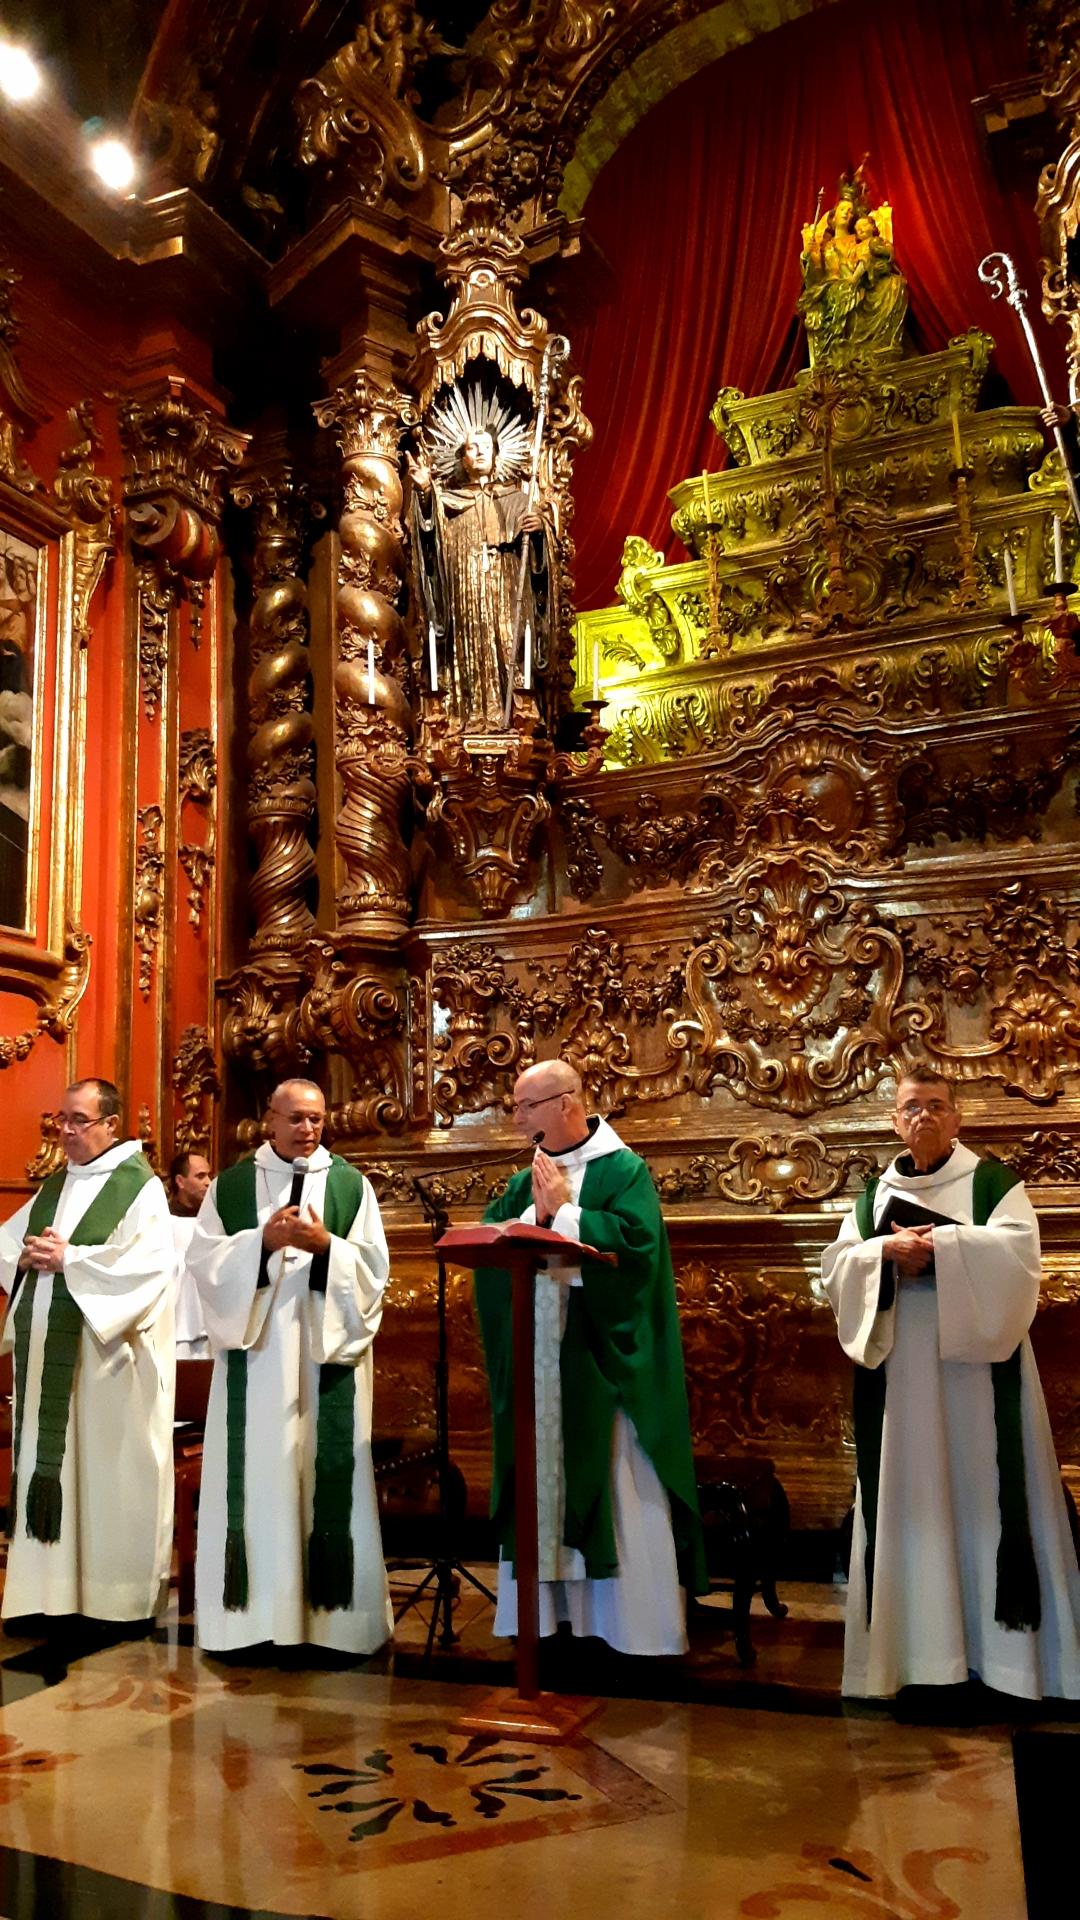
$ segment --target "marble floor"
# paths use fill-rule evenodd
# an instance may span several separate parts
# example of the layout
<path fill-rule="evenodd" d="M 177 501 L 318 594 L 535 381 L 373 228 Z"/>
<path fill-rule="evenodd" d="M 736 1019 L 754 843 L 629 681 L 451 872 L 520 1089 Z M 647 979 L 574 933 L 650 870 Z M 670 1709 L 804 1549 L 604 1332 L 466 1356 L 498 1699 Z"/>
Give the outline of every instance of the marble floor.
<path fill-rule="evenodd" d="M 1025 1907 L 1008 1728 L 903 1725 L 883 1709 L 848 1712 L 790 1684 L 798 1658 L 775 1672 L 763 1622 L 755 1674 L 741 1677 L 720 1629 L 709 1659 L 743 1690 L 735 1700 L 609 1697 L 574 1745 L 554 1748 L 466 1733 L 458 1724 L 477 1687 L 417 1670 L 425 1622 L 412 1614 L 393 1658 L 335 1671 L 244 1666 L 204 1660 L 176 1620 L 151 1639 L 115 1644 L 65 1660 L 33 1640 L 0 1639 L 0 1917 L 94 1916 L 96 1920 L 267 1920 L 286 1915 L 318 1920 L 480 1920 L 505 1913 L 521 1920 L 603 1912 L 617 1898 L 622 1920 L 678 1914 L 688 1920 L 793 1920 L 811 1913 L 894 1920 L 1023 1920 Z M 802 1627 L 836 1636 L 838 1595 L 812 1588 L 796 1598 L 790 1641 Z M 478 1598 L 459 1607 L 465 1650 L 487 1648 L 489 1618 Z"/>

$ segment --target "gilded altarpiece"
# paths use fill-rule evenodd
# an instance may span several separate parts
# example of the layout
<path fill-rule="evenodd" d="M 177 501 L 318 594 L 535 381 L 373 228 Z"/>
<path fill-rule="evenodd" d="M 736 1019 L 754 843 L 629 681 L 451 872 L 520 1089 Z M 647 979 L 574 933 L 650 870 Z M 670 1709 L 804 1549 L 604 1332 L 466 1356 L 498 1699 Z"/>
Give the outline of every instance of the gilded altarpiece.
<path fill-rule="evenodd" d="M 774 1458 L 799 1526 L 835 1525 L 851 1499 L 850 1375 L 814 1281 L 820 1252 L 861 1183 L 892 1151 L 887 1111 L 904 1059 L 928 1055 L 961 1084 L 967 1138 L 1021 1169 L 1042 1215 L 1047 1277 L 1036 1336 L 1062 1461 L 1080 1475 L 1075 1391 L 1080 1183 L 1080 978 L 1076 870 L 1080 692 L 1070 629 L 1051 600 L 1053 520 L 1063 519 L 1066 568 L 1077 550 L 1061 472 L 1034 409 L 980 406 L 993 341 L 976 330 L 921 358 L 901 345 L 906 297 L 887 208 L 871 206 L 858 175 L 803 236 L 804 316 L 816 346 L 789 391 L 715 396 L 716 472 L 672 481 L 673 529 L 687 557 L 670 563 L 628 530 L 616 605 L 573 624 L 572 454 L 589 432 L 575 382 L 561 363 L 545 391 L 546 322 L 518 300 L 531 252 L 499 219 L 490 184 L 462 183 L 455 224 L 437 257 L 445 308 L 421 325 L 411 364 L 399 338 L 377 371 L 352 371 L 315 409 L 339 465 L 338 528 L 324 603 L 303 584 L 292 479 L 260 495 L 249 701 L 252 939 L 219 987 L 230 1153 L 257 1135 L 259 1100 L 283 1073 L 311 1072 L 328 1086 L 335 1143 L 373 1177 L 392 1241 L 394 1280 L 378 1351 L 376 1427 L 410 1435 L 433 1425 L 434 1266 L 413 1180 L 423 1173 L 457 1218 L 476 1211 L 524 1156 L 509 1121 L 512 1083 L 524 1064 L 560 1052 L 579 1068 L 591 1101 L 649 1161 L 667 1209 L 675 1253 L 695 1439 L 703 1457 L 753 1452 Z M 515 387 L 564 614 L 541 676 L 511 681 L 504 724 L 472 736 L 447 709 L 438 666 L 452 632 L 426 633 L 417 617 L 410 499 L 438 396 L 484 361 Z M 467 1281 L 450 1285 L 453 1446 L 479 1508 L 487 1485 L 487 1397 Z"/>

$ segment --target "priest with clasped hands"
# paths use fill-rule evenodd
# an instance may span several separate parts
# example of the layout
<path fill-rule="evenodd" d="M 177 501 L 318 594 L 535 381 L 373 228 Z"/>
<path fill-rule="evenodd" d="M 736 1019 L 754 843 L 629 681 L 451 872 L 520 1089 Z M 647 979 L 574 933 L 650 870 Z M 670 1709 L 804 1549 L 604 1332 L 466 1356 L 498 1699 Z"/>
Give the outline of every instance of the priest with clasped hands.
<path fill-rule="evenodd" d="M 175 1356 L 173 1324 L 173 1245 L 166 1195 L 137 1140 L 120 1138 L 121 1105 L 113 1082 L 88 1077 L 66 1088 L 56 1119 L 66 1162 L 0 1230 L 0 1284 L 10 1297 L 1 1346 L 14 1354 L 14 1445 L 9 1517 L 10 1544 L 2 1610 L 6 1618 L 32 1614 L 123 1622 L 145 1621 L 165 1607 L 172 1549 Z"/>
<path fill-rule="evenodd" d="M 217 1176 L 201 1208 L 187 1263 L 198 1285 L 215 1362 L 205 1440 L 196 1567 L 197 1637 L 204 1650 L 224 1652 L 269 1643 L 279 1646 L 313 1645 L 355 1655 L 372 1652 L 390 1636 L 393 1624 L 383 1557 L 371 1455 L 372 1347 L 380 1322 L 390 1262 L 372 1186 L 355 1168 L 320 1145 L 326 1109 L 322 1090 L 307 1080 L 289 1080 L 276 1087 L 268 1107 L 268 1137 L 255 1154 Z"/>
<path fill-rule="evenodd" d="M 841 1345 L 853 1362 L 857 1497 L 846 1616 L 843 1690 L 847 1695 L 891 1697 L 903 1686 L 959 1684 L 974 1676 L 996 1690 L 1032 1700 L 1047 1695 L 1080 1699 L 1080 1582 L 1047 1415 L 1028 1333 L 1038 1304 L 1041 1269 L 1038 1221 L 1018 1175 L 998 1160 L 980 1158 L 959 1141 L 960 1117 L 951 1085 L 929 1061 L 908 1064 L 897 1087 L 894 1127 L 906 1149 L 864 1191 L 823 1260 L 823 1285 L 836 1317 Z"/>
<path fill-rule="evenodd" d="M 620 1653 L 675 1656 L 686 1649 L 684 1588 L 703 1592 L 706 1581 L 671 1257 L 657 1193 L 646 1165 L 604 1120 L 587 1116 L 579 1074 L 568 1063 L 554 1059 L 528 1068 L 515 1082 L 512 1113 L 521 1132 L 536 1144 L 533 1159 L 486 1212 L 486 1220 L 537 1223 L 617 1258 L 614 1266 L 591 1261 L 551 1266 L 535 1280 L 535 1386 L 541 1637 L 567 1621 L 575 1635 L 599 1637 Z M 513 1391 L 510 1280 L 503 1270 L 479 1270 L 475 1286 L 492 1400 L 494 1449 L 492 1510 L 501 1542 L 495 1634 L 512 1637 L 518 1627 L 514 1548 Z"/>

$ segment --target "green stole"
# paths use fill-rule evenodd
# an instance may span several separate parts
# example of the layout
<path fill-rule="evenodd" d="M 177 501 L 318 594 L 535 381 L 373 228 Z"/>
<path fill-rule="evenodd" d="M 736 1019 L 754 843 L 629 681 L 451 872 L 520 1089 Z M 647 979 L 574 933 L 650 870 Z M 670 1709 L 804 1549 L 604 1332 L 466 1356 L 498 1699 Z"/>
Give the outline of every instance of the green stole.
<path fill-rule="evenodd" d="M 60 1539 L 62 1524 L 61 1472 L 65 1451 L 71 1401 L 84 1317 L 71 1295 L 61 1270 L 54 1274 L 44 1345 L 38 1416 L 37 1456 L 26 1499 L 26 1534 L 46 1544 Z M 67 1238 L 72 1245 L 104 1245 L 122 1222 L 138 1193 L 155 1174 L 142 1153 L 131 1156 L 115 1167 Z M 16 1523 L 22 1433 L 25 1410 L 32 1318 L 38 1271 L 27 1270 L 12 1305 L 14 1331 L 15 1417 L 12 1482 L 9 1505 L 12 1532 Z M 40 1233 L 52 1225 L 67 1175 L 62 1168 L 47 1176 L 33 1199 L 27 1226 L 27 1238 Z"/>
<path fill-rule="evenodd" d="M 1001 1531 L 996 1566 L 995 1620 L 1006 1629 L 1038 1629 L 1041 1621 L 1041 1600 L 1038 1573 L 1032 1546 L 1026 1493 L 1021 1404 L 1021 1346 L 1007 1360 L 990 1364 L 994 1403 Z M 867 1626 L 871 1616 L 882 1441 L 887 1388 L 887 1361 L 873 1369 L 855 1365 L 853 1405 L 857 1469 L 866 1538 L 865 1573 Z M 985 1226 L 1001 1199 L 1021 1180 L 1019 1175 L 1001 1161 L 981 1159 L 973 1174 L 972 1226 Z M 855 1223 L 864 1241 L 875 1234 L 874 1207 L 878 1179 L 869 1182 L 855 1206 Z"/>
<path fill-rule="evenodd" d="M 333 1610 L 351 1607 L 354 1581 L 353 1543 L 351 1533 L 352 1486 L 355 1451 L 355 1366 L 324 1362 L 319 1369 L 313 1523 L 307 1551 L 307 1598 L 312 1609 Z M 246 1609 L 250 1597 L 245 1527 L 246 1475 L 247 1349 L 232 1349 L 227 1354 L 226 1437 L 226 1495 L 227 1511 L 223 1603 L 229 1611 Z M 217 1176 L 215 1202 L 226 1234 L 232 1235 L 258 1226 L 255 1160 L 247 1158 Z M 327 1173 L 322 1221 L 332 1235 L 346 1239 L 359 1212 L 364 1190 L 364 1176 L 336 1154 Z"/>

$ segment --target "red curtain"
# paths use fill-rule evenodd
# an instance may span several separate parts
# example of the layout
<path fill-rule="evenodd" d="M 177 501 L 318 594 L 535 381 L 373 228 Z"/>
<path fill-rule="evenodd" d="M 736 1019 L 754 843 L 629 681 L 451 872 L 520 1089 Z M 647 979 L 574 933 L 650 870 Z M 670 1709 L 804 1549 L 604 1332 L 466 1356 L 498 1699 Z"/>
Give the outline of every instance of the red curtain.
<path fill-rule="evenodd" d="M 577 604 L 583 608 L 611 603 L 624 536 L 637 532 L 671 555 L 683 552 L 670 532 L 669 488 L 687 475 L 723 464 L 723 452 L 706 416 L 719 387 L 733 384 L 751 395 L 785 386 L 807 356 L 793 321 L 799 290 L 800 223 L 810 218 L 819 184 L 831 206 L 839 175 L 868 151 L 871 185 L 893 204 L 898 259 L 910 283 L 912 338 L 926 352 L 976 324 L 996 335 L 999 367 L 1018 402 L 1039 397 L 1015 316 L 1002 302 L 993 304 L 977 276 L 978 262 L 991 249 L 1011 251 L 1038 311 L 1037 230 L 1028 194 L 1004 193 L 995 179 L 971 105 L 972 98 L 1028 68 L 1022 30 L 999 0 L 841 0 L 722 59 L 679 88 L 636 128 L 597 179 L 584 210 L 587 226 L 613 270 L 615 297 L 580 330 L 574 345 L 596 438 L 576 469 Z M 1060 369 L 1060 349 L 1041 328 L 1049 363 Z"/>

